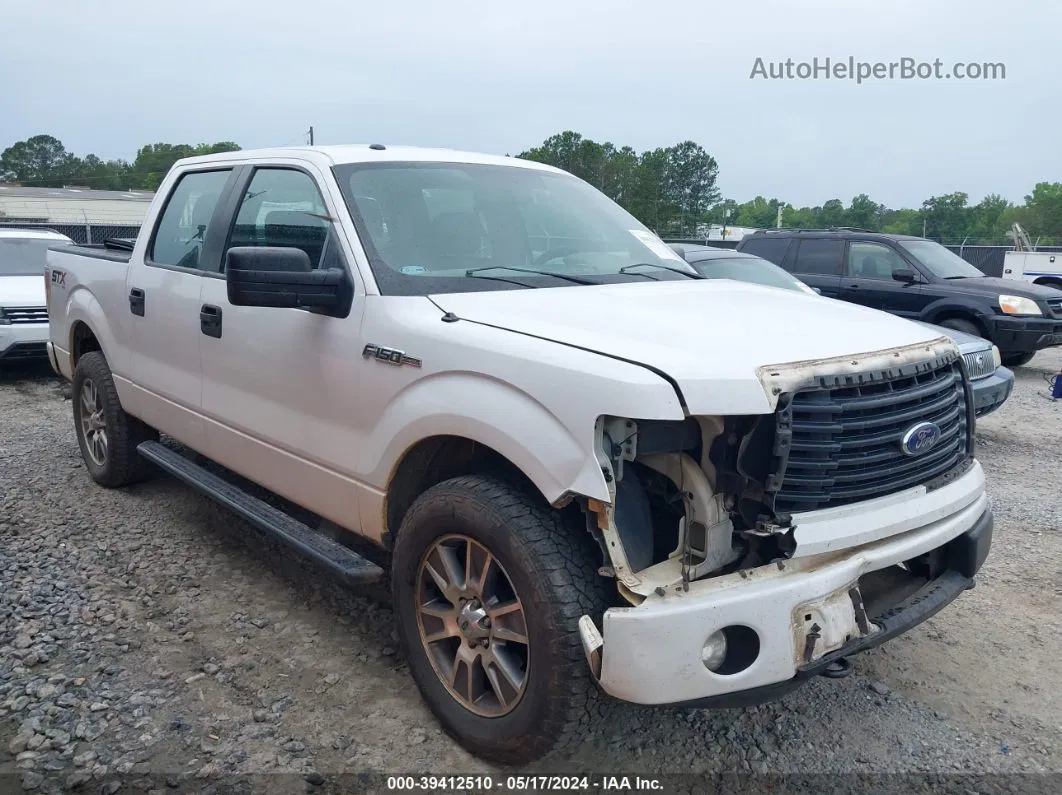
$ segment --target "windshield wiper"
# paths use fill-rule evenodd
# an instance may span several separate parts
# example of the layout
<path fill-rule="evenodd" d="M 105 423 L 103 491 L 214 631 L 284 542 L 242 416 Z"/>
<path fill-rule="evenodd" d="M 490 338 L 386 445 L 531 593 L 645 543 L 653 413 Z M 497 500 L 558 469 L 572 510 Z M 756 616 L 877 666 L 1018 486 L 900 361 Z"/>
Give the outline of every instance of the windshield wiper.
<path fill-rule="evenodd" d="M 705 279 L 706 277 L 698 273 L 656 263 L 643 262 L 645 263 L 637 263 L 626 266 L 619 269 L 619 273 L 626 273 L 632 269 L 642 267 L 654 267 L 683 275 L 693 279 Z"/>
<path fill-rule="evenodd" d="M 556 273 L 548 270 L 533 269 L 511 266 L 485 266 L 477 268 L 469 269 L 464 272 L 467 277 L 472 277 L 481 272 L 500 269 L 509 271 L 548 276 L 583 285 L 595 285 L 596 283 L 592 281 L 568 275 Z M 533 285 L 523 285 L 530 287 Z"/>

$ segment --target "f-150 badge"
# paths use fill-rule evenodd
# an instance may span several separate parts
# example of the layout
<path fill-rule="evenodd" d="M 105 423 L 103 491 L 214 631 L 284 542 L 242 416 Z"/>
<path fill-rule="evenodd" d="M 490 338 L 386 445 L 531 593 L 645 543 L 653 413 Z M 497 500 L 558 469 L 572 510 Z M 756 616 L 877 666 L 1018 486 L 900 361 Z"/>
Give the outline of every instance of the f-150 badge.
<path fill-rule="evenodd" d="M 363 357 L 398 366 L 409 366 L 419 368 L 422 366 L 422 360 L 407 356 L 403 351 L 379 346 L 374 344 L 367 344 L 363 350 Z"/>

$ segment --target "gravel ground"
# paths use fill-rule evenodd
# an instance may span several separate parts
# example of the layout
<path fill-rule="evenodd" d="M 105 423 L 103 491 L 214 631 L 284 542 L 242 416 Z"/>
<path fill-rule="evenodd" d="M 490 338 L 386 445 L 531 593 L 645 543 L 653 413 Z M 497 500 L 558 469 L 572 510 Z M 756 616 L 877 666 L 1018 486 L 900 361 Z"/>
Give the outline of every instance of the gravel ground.
<path fill-rule="evenodd" d="M 385 791 L 384 774 L 505 775 L 466 754 L 443 735 L 421 701 L 396 650 L 390 608 L 383 593 L 343 589 L 268 545 L 232 515 L 165 476 L 122 492 L 99 489 L 82 468 L 63 385 L 44 370 L 7 373 L 0 381 L 0 790 L 123 792 L 229 791 L 239 785 L 253 792 Z M 856 674 L 844 680 L 816 680 L 778 703 L 746 710 L 680 712 L 612 705 L 569 763 L 554 763 L 553 771 L 602 775 L 667 776 L 667 788 L 703 792 L 715 776 L 736 773 L 822 775 L 808 786 L 817 791 L 948 789 L 964 793 L 1062 791 L 1062 623 L 1058 619 L 1062 585 L 1062 403 L 1049 402 L 1043 375 L 1062 369 L 1062 353 L 1054 350 L 1017 370 L 1016 392 L 1000 412 L 978 423 L 979 455 L 988 473 L 997 523 L 995 545 L 975 590 L 909 634 L 858 658 Z M 748 786 L 748 780 L 729 779 L 727 787 Z"/>

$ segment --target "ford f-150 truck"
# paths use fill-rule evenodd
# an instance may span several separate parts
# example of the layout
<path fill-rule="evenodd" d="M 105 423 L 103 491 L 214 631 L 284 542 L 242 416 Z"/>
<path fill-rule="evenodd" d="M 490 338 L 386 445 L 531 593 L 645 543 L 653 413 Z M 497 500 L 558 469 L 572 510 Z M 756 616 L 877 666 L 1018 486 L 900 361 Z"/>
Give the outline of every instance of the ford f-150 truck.
<path fill-rule="evenodd" d="M 389 577 L 398 634 L 414 680 L 444 729 L 473 753 L 502 764 L 528 763 L 583 736 L 597 691 L 643 705 L 724 706 L 771 699 L 815 675 L 844 676 L 851 656 L 908 630 L 969 589 L 992 541 L 983 469 L 974 457 L 974 410 L 956 344 L 927 328 L 874 310 L 748 283 L 704 279 L 644 226 L 588 184 L 557 169 L 515 158 L 374 145 L 244 151 L 181 160 L 164 179 L 137 240 L 49 252 L 45 275 L 52 365 L 72 383 L 74 427 L 88 473 L 103 487 L 123 487 L 162 469 L 352 582 Z"/>

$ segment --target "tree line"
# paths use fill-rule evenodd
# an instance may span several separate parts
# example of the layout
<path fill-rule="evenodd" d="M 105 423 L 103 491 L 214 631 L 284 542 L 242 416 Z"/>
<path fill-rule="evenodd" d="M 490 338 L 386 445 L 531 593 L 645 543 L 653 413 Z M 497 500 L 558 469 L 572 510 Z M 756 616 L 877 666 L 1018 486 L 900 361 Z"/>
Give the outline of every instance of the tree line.
<path fill-rule="evenodd" d="M 1062 182 L 1041 182 L 1017 205 L 995 193 L 972 205 L 967 193 L 955 192 L 929 197 L 918 208 L 889 208 L 863 193 L 846 203 L 837 197 L 817 206 L 797 207 L 779 198 L 756 197 L 744 203 L 719 197 L 717 161 L 699 145 L 689 140 L 666 148 L 637 153 L 632 147 L 596 142 L 573 131 L 564 131 L 517 156 L 562 168 L 593 184 L 659 234 L 676 237 L 701 236 L 709 224 L 763 228 L 776 226 L 781 207 L 781 226 L 803 228 L 854 227 L 874 231 L 924 236 L 950 244 L 1011 245 L 1010 229 L 1019 222 L 1035 241 L 1043 245 L 1062 244 Z"/>
<path fill-rule="evenodd" d="M 116 160 L 103 160 L 94 154 L 80 157 L 68 151 L 59 139 L 42 133 L 16 143 L 0 152 L 0 181 L 14 182 L 29 187 L 83 187 L 98 190 L 155 190 L 167 172 L 178 159 L 192 156 L 239 150 L 240 146 L 230 141 L 196 145 L 160 143 L 148 144 L 139 148 L 134 161 Z"/>
<path fill-rule="evenodd" d="M 890 208 L 861 193 L 846 203 L 837 197 L 813 207 L 797 207 L 781 199 L 759 196 L 744 202 L 723 198 L 717 184 L 719 169 L 717 161 L 699 144 L 689 139 L 671 146 L 638 152 L 633 147 L 597 142 L 572 131 L 563 131 L 516 156 L 559 167 L 591 183 L 656 232 L 664 236 L 685 237 L 702 236 L 710 224 L 763 228 L 776 226 L 781 207 L 781 224 L 790 227 L 815 228 L 850 226 L 876 231 L 925 236 L 950 244 L 1009 244 L 1012 225 L 1020 222 L 1036 243 L 1062 245 L 1062 182 L 1037 183 L 1020 205 L 993 193 L 971 205 L 967 193 L 955 192 L 929 197 L 918 208 Z M 139 148 L 133 160 L 103 160 L 92 153 L 83 157 L 70 153 L 56 137 L 42 134 L 14 144 L 0 152 L 0 180 L 38 187 L 85 187 L 102 190 L 155 190 L 170 167 L 180 158 L 241 149 L 234 141 L 191 144 L 151 143 Z"/>

